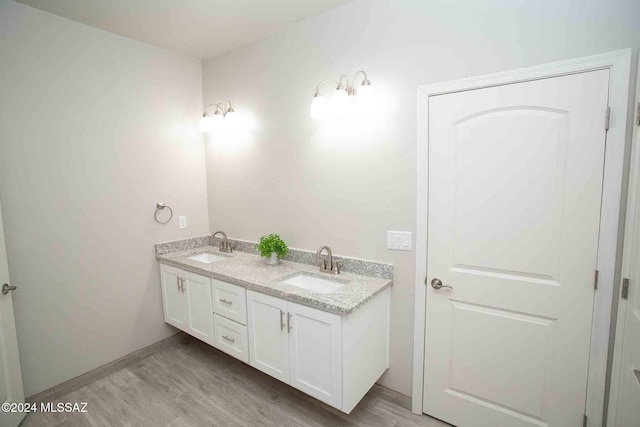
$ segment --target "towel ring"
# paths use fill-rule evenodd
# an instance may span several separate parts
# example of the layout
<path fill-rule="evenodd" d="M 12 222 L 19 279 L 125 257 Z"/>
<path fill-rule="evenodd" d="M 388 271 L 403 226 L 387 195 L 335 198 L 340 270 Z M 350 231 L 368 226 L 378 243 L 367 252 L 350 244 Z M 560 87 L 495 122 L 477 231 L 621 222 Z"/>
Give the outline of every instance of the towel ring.
<path fill-rule="evenodd" d="M 173 213 L 172 208 L 159 201 L 156 205 L 156 210 L 154 214 L 154 217 L 155 221 L 161 224 L 166 224 L 172 219 Z M 169 209 L 170 213 L 170 214 L 169 218 L 165 221 L 164 222 L 159 220 L 157 215 L 159 211 L 163 210 L 165 208 Z"/>

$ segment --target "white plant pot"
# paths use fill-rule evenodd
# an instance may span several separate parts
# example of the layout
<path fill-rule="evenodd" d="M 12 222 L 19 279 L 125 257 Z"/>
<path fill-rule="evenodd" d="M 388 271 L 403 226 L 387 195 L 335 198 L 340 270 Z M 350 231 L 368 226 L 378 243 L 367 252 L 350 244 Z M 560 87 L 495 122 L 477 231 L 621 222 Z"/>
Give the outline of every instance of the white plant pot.
<path fill-rule="evenodd" d="M 280 263 L 280 259 L 278 258 L 277 253 L 274 252 L 273 251 L 269 257 L 263 257 L 265 264 L 270 265 L 277 265 Z"/>

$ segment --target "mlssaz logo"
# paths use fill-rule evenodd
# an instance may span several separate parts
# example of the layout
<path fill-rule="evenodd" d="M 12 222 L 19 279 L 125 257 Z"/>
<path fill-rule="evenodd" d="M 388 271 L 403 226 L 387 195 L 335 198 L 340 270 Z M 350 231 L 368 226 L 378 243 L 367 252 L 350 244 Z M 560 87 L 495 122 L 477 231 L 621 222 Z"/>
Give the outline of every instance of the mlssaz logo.
<path fill-rule="evenodd" d="M 87 402 L 82 402 L 78 403 L 78 402 L 73 403 L 69 402 L 56 402 L 58 403 L 50 402 L 41 402 L 40 412 L 44 412 L 55 413 L 57 412 L 66 413 L 76 412 L 87 413 Z"/>

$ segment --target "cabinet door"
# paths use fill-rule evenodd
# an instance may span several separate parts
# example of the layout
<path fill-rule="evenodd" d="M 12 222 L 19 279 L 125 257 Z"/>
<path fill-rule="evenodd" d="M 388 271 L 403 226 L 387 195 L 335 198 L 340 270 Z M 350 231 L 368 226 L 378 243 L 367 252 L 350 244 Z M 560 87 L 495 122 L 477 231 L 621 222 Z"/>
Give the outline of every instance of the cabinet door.
<path fill-rule="evenodd" d="M 250 365 L 284 382 L 289 384 L 289 353 L 288 336 L 286 323 L 287 307 L 287 302 L 280 299 L 251 291 L 247 291 L 249 331 L 249 347 Z"/>
<path fill-rule="evenodd" d="M 298 304 L 289 302 L 288 307 L 289 321 L 290 369 L 291 377 L 290 384 L 296 388 L 324 402 L 337 408 L 342 408 L 342 362 L 341 317 L 335 314 L 329 313 Z"/>
<path fill-rule="evenodd" d="M 182 270 L 161 264 L 160 266 L 163 303 L 164 314 L 165 322 L 188 333 L 187 318 L 187 301 L 186 294 L 181 291 L 180 276 Z"/>
<path fill-rule="evenodd" d="M 211 292 L 211 279 L 207 277 L 201 276 L 190 272 L 182 271 L 181 275 L 184 279 L 184 286 L 188 302 L 188 333 L 197 338 L 213 346 L 214 344 L 213 314 Z"/>

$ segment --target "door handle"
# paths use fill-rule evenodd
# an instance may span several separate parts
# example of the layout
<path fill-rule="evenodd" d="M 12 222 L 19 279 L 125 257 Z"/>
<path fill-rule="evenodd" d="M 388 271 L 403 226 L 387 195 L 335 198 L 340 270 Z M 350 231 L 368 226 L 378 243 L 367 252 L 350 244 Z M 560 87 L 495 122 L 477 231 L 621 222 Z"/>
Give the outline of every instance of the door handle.
<path fill-rule="evenodd" d="M 435 278 L 430 281 L 431 285 L 434 289 L 438 290 L 442 288 L 448 288 L 453 290 L 453 287 L 449 285 L 444 285 L 440 279 L 436 278 Z"/>
<path fill-rule="evenodd" d="M 293 327 L 291 326 L 290 325 L 292 314 L 288 313 L 287 320 L 287 331 L 290 332 Z"/>
<path fill-rule="evenodd" d="M 17 289 L 17 286 L 10 286 L 9 284 L 5 283 L 2 287 L 2 294 L 5 295 L 9 293 L 9 291 L 12 291 Z"/>
<path fill-rule="evenodd" d="M 185 279 L 181 277 L 180 280 L 181 286 L 180 284 L 180 289 L 183 294 L 185 290 L 184 283 L 185 285 Z"/>
<path fill-rule="evenodd" d="M 280 311 L 280 315 L 281 331 L 283 331 L 285 327 L 285 323 L 284 318 L 285 312 L 281 310 Z"/>

